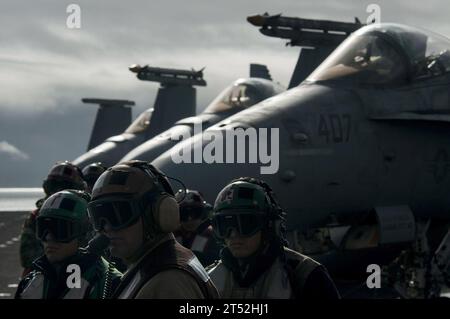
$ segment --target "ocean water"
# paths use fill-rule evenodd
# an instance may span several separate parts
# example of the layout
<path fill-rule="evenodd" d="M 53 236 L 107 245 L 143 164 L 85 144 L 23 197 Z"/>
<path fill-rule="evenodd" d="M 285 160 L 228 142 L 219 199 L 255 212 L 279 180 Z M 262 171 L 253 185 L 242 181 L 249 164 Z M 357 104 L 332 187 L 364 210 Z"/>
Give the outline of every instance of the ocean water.
<path fill-rule="evenodd" d="M 11 211 L 9 212 L 18 211 L 27 211 L 31 210 L 35 208 L 35 202 L 44 196 L 43 188 L 0 188 L 0 212 Z"/>

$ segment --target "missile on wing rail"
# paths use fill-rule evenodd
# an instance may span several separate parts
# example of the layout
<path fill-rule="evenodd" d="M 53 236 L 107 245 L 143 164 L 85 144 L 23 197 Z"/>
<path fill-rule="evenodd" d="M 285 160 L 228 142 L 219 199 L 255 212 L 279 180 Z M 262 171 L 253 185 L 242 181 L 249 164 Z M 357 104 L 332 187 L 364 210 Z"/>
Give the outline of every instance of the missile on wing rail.
<path fill-rule="evenodd" d="M 271 15 L 266 13 L 262 15 L 256 15 L 247 17 L 248 22 L 256 26 L 261 27 L 260 32 L 266 36 L 277 37 L 291 40 L 288 44 L 292 46 L 313 47 L 324 45 L 338 45 L 351 33 L 364 26 L 357 18 L 354 23 L 325 20 L 316 20 L 281 16 L 281 14 Z"/>
<path fill-rule="evenodd" d="M 288 87 L 291 88 L 300 84 L 319 64 L 343 41 L 353 32 L 365 25 L 356 18 L 354 23 L 325 20 L 317 20 L 289 17 L 285 17 L 280 14 L 272 15 L 266 14 L 260 15 L 247 16 L 247 21 L 256 27 L 261 27 L 259 31 L 266 36 L 275 37 L 290 40 L 286 45 L 302 47 L 299 57 Z"/>
<path fill-rule="evenodd" d="M 207 85 L 206 81 L 203 78 L 203 72 L 204 68 L 198 71 L 192 70 L 186 70 L 163 68 L 151 67 L 147 65 L 142 66 L 134 64 L 129 67 L 130 72 L 136 73 L 139 80 L 158 82 L 165 86 L 170 85 L 205 86 Z"/>

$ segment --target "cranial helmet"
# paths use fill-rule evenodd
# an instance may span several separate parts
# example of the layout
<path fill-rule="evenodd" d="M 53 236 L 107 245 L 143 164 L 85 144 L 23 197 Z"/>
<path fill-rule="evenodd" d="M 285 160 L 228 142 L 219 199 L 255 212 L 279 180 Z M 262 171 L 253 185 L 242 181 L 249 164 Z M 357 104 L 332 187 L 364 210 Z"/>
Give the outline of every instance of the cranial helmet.
<path fill-rule="evenodd" d="M 179 207 L 168 179 L 162 172 L 147 162 L 141 161 L 126 161 L 118 164 L 108 169 L 99 177 L 92 190 L 92 200 L 89 204 L 89 213 L 97 230 L 102 230 L 107 222 L 114 231 L 131 226 L 142 216 L 146 233 L 150 235 L 157 233 L 169 233 L 177 229 L 179 225 Z"/>
<path fill-rule="evenodd" d="M 86 184 L 83 179 L 83 175 L 81 171 L 77 166 L 67 160 L 62 162 L 58 162 L 51 168 L 49 173 L 47 177 L 43 182 L 43 186 L 45 193 L 49 196 L 57 192 L 62 190 L 69 189 L 86 190 Z"/>
<path fill-rule="evenodd" d="M 84 179 L 88 185 L 88 186 L 92 187 L 95 183 L 98 178 L 107 168 L 100 162 L 96 162 L 85 166 L 82 171 L 82 174 Z"/>
<path fill-rule="evenodd" d="M 205 201 L 202 194 L 196 190 L 187 189 L 185 190 L 180 190 L 174 195 L 179 204 L 180 210 L 180 217 L 181 221 L 187 221 L 190 216 L 193 219 L 199 219 L 203 220 L 207 218 L 212 210 L 212 206 Z"/>
<path fill-rule="evenodd" d="M 233 180 L 221 190 L 216 199 L 213 211 L 213 224 L 216 235 L 221 239 L 228 237 L 232 229 L 234 229 L 243 236 L 251 236 L 261 230 L 266 233 L 269 237 L 276 237 L 280 239 L 284 242 L 285 234 L 285 214 L 276 200 L 272 190 L 265 182 L 253 178 L 244 177 Z"/>
<path fill-rule="evenodd" d="M 46 235 L 51 232 L 56 241 L 64 242 L 68 242 L 76 238 L 83 239 L 90 229 L 87 211 L 87 207 L 90 197 L 88 193 L 78 190 L 63 190 L 52 195 L 42 204 L 37 221 L 37 237 L 42 240 L 45 240 Z"/>

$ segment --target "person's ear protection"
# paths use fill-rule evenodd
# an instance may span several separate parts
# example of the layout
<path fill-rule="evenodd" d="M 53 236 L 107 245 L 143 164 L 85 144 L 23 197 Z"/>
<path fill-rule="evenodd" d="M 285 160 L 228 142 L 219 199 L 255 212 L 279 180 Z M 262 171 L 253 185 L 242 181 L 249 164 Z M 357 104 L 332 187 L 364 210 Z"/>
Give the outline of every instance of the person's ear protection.
<path fill-rule="evenodd" d="M 172 232 L 178 229 L 180 224 L 180 215 L 178 202 L 175 199 L 173 190 L 165 175 L 162 172 L 152 165 L 143 161 L 137 161 L 128 165 L 139 168 L 148 174 L 155 182 L 155 187 L 160 190 L 159 194 L 153 197 L 151 201 L 151 209 L 147 209 L 145 213 L 145 217 L 147 221 L 153 221 L 154 223 L 161 232 L 168 233 Z"/>

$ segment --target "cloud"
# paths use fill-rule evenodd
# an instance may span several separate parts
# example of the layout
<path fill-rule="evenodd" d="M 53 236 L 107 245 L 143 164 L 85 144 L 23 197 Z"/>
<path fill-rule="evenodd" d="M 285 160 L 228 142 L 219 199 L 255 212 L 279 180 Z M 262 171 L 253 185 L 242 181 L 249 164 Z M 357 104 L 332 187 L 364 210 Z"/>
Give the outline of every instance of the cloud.
<path fill-rule="evenodd" d="M 1 141 L 0 144 L 0 154 L 4 153 L 5 154 L 9 155 L 12 159 L 25 160 L 29 160 L 30 156 L 26 153 L 18 149 L 18 148 L 11 144 L 5 141 Z"/>
<path fill-rule="evenodd" d="M 157 85 L 139 81 L 127 70 L 127 66 L 134 63 L 173 68 L 199 68 L 206 66 L 205 77 L 209 86 L 199 90 L 198 98 L 200 109 L 222 89 L 235 79 L 247 74 L 250 62 L 267 63 L 275 80 L 287 85 L 298 55 L 298 48 L 284 48 L 285 40 L 264 37 L 246 21 L 246 16 L 268 12 L 272 14 L 281 13 L 286 16 L 347 21 L 352 21 L 356 15 L 364 22 L 367 16 L 366 6 L 374 1 L 364 0 L 360 2 L 327 0 L 315 2 L 292 0 L 286 0 L 275 3 L 269 0 L 230 2 L 225 5 L 217 0 L 192 0 L 188 2 L 179 0 L 132 0 L 128 2 L 105 0 L 96 1 L 80 0 L 82 29 L 68 29 L 66 25 L 66 8 L 69 3 L 47 0 L 43 0 L 31 10 L 22 10 L 28 3 L 23 0 L 5 0 L 0 15 L 0 70 L 0 86 L 3 90 L 0 96 L 0 106 L 12 112 L 34 114 L 57 109 L 63 112 L 64 105 L 76 105 L 83 96 L 100 96 L 135 100 L 139 107 L 146 107 L 154 101 Z M 448 5 L 444 0 L 432 0 L 420 6 L 404 0 L 396 2 L 380 0 L 382 20 L 413 24 L 446 33 Z M 435 7 L 442 8 L 429 19 L 430 13 Z"/>
<path fill-rule="evenodd" d="M 53 163 L 58 160 L 73 159 L 85 151 L 96 113 L 96 106 L 81 104 L 81 97 L 98 97 L 134 100 L 136 104 L 133 110 L 134 117 L 153 104 L 159 84 L 138 80 L 126 67 L 134 63 L 170 68 L 199 69 L 206 66 L 204 76 L 209 86 L 197 88 L 198 111 L 202 109 L 222 90 L 237 78 L 248 76 L 249 63 L 267 64 L 274 79 L 287 86 L 298 57 L 299 47 L 285 47 L 286 40 L 266 37 L 246 21 L 247 16 L 267 12 L 271 14 L 281 13 L 285 16 L 353 22 L 355 16 L 364 22 L 368 15 L 366 9 L 368 4 L 375 3 L 380 5 L 382 22 L 394 22 L 418 26 L 449 36 L 448 14 L 450 5 L 448 0 L 429 0 L 425 2 L 378 0 L 322 0 L 318 1 L 296 0 L 254 0 L 234 1 L 204 0 L 126 0 L 85 0 L 69 1 L 41 0 L 38 5 L 31 5 L 29 0 L 2 0 L 0 16 L 0 85 L 2 89 L 0 97 L 0 156 L 3 160 L 0 169 L 0 186 L 38 186 Z M 66 25 L 66 8 L 71 2 L 81 5 L 82 29 L 68 29 Z M 27 158 L 33 158 L 33 165 L 29 165 Z M 28 152 L 23 153 L 14 144 Z"/>

